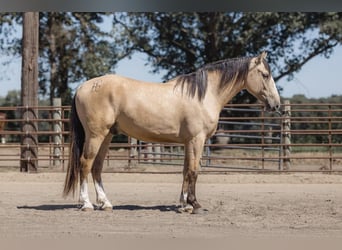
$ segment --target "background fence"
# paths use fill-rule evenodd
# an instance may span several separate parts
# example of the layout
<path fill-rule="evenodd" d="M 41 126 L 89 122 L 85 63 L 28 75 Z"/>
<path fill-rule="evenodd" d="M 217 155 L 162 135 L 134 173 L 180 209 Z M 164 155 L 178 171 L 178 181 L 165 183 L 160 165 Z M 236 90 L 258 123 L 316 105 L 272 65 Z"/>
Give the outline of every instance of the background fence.
<path fill-rule="evenodd" d="M 207 141 L 201 163 L 203 171 L 342 171 L 342 104 L 293 104 L 285 103 L 282 107 L 282 114 L 271 114 L 263 111 L 261 105 L 227 105 L 221 113 L 218 129 L 215 135 Z M 38 169 L 42 171 L 62 171 L 66 169 L 69 149 L 69 123 L 70 106 L 61 106 L 57 102 L 54 107 L 33 107 L 38 109 L 38 118 L 30 122 L 37 123 L 37 130 L 33 132 L 38 137 L 38 152 L 37 159 L 26 159 L 22 157 L 21 150 L 29 145 L 21 145 L 21 139 L 26 133 L 21 131 L 22 123 L 28 122 L 20 118 L 22 111 L 28 107 L 0 107 L 0 158 L 0 170 L 20 169 L 20 161 L 38 160 Z M 106 157 L 104 171 L 114 172 L 125 171 L 154 171 L 158 172 L 169 171 L 181 171 L 183 162 L 183 146 L 178 144 L 158 144 L 139 141 L 121 135 L 113 138 Z"/>

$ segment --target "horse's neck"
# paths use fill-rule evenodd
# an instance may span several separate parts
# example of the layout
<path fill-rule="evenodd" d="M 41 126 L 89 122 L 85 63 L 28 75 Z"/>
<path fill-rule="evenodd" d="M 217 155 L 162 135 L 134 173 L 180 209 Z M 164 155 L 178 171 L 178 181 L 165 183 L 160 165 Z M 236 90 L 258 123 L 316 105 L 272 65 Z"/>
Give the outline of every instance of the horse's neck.
<path fill-rule="evenodd" d="M 222 89 L 220 86 L 220 80 L 221 76 L 218 74 L 211 74 L 208 76 L 208 80 L 211 81 L 208 85 L 212 88 L 212 93 L 216 94 L 216 99 L 221 109 L 236 95 L 243 89 L 243 83 L 241 82 L 237 82 L 235 78 L 229 83 L 227 83 Z"/>

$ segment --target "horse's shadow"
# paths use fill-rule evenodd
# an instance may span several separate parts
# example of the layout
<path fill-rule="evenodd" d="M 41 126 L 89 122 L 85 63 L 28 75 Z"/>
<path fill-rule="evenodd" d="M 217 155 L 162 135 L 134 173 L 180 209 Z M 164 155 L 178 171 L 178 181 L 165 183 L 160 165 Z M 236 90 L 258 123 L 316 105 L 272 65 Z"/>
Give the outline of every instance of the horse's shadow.
<path fill-rule="evenodd" d="M 28 206 L 30 205 L 17 206 L 17 209 L 26 209 L 31 210 L 48 211 L 53 211 L 69 209 L 77 209 L 80 207 L 76 204 L 46 204 L 47 205 Z"/>
<path fill-rule="evenodd" d="M 113 210 L 126 210 L 130 211 L 145 210 L 159 210 L 160 212 L 164 212 L 177 211 L 177 210 L 179 207 L 175 205 L 162 205 L 150 206 L 132 205 L 116 205 L 118 206 L 113 206 Z"/>
<path fill-rule="evenodd" d="M 160 205 L 152 206 L 130 205 L 116 205 L 118 206 L 113 206 L 113 211 L 125 210 L 128 211 L 150 210 L 156 210 L 162 212 L 172 212 L 172 211 L 176 212 L 178 208 L 178 206 L 174 205 Z M 43 205 L 31 206 L 27 205 L 21 206 L 17 206 L 17 209 L 26 209 L 31 210 L 48 211 L 66 210 L 70 209 L 74 210 L 78 210 L 80 209 L 80 205 L 74 204 L 45 204 L 47 205 Z M 100 209 L 96 206 L 95 205 L 95 210 L 99 210 Z"/>

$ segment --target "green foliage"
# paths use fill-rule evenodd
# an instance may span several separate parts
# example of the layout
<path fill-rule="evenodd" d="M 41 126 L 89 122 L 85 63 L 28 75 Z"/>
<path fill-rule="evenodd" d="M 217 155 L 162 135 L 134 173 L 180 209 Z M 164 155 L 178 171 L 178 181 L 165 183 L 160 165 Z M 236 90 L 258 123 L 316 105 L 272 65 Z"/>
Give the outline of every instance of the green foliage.
<path fill-rule="evenodd" d="M 122 34 L 120 43 L 124 50 L 144 52 L 148 55 L 148 59 L 153 68 L 154 73 L 165 70 L 164 81 L 177 75 L 192 72 L 204 64 L 223 59 L 255 55 L 265 50 L 269 52 L 267 59 L 271 66 L 273 72 L 273 76 L 276 81 L 285 76 L 291 78 L 294 72 L 299 71 L 303 65 L 315 56 L 322 54 L 328 57 L 336 45 L 341 44 L 342 13 L 292 13 L 265 12 L 247 13 L 231 12 L 227 13 L 219 12 L 199 13 L 195 12 L 187 13 L 176 12 L 178 13 L 122 13 L 114 15 L 114 23 L 116 30 Z M 238 103 L 255 100 L 252 96 L 240 93 L 234 102 Z"/>
<path fill-rule="evenodd" d="M 100 28 L 103 23 L 105 17 L 110 14 L 102 13 L 90 13 L 64 12 L 60 13 L 54 12 L 40 12 L 39 20 L 39 78 L 40 94 L 45 96 L 48 95 L 52 104 L 53 97 L 61 97 L 63 105 L 67 105 L 71 103 L 73 89 L 71 84 L 76 84 L 91 78 L 111 72 L 115 66 L 120 57 L 116 52 L 112 37 L 109 32 L 105 32 Z M 0 16 L 0 35 L 1 39 L 6 39 L 0 49 L 4 50 L 10 48 L 12 55 L 21 55 L 21 38 L 16 38 L 9 35 L 15 30 L 14 24 L 21 25 L 22 21 L 21 13 L 2 13 Z"/>
<path fill-rule="evenodd" d="M 16 106 L 20 104 L 20 91 L 14 90 L 10 91 L 9 91 L 5 97 L 0 97 L 0 106 L 4 106 L 2 107 L 9 106 Z"/>
<path fill-rule="evenodd" d="M 110 41 L 110 34 L 105 32 L 100 29 L 106 15 L 105 13 L 66 13 L 42 12 L 40 16 L 40 70 L 45 73 L 40 78 L 40 89 L 43 94 L 49 93 L 51 101 L 53 97 L 62 97 L 62 104 L 70 104 L 72 92 L 71 83 L 78 83 L 94 77 L 108 73 L 112 70 L 118 59 Z"/>
<path fill-rule="evenodd" d="M 5 97 L 0 97 L 0 106 L 5 107 L 15 107 L 20 105 L 20 98 L 21 94 L 20 91 L 14 90 L 13 91 L 9 91 Z M 5 126 L 5 130 L 16 131 L 20 131 L 20 123 L 16 121 L 8 121 Z M 7 114 L 6 115 L 6 119 L 19 119 L 20 117 L 20 112 L 14 109 L 15 110 L 10 110 L 2 111 Z M 19 136 L 15 135 L 10 135 L 12 136 L 8 136 L 7 142 L 16 142 L 20 141 L 20 140 Z"/>
<path fill-rule="evenodd" d="M 245 13 L 237 12 L 182 12 L 114 13 L 40 12 L 39 76 L 40 94 L 50 96 L 50 103 L 54 97 L 62 97 L 64 105 L 70 104 L 73 90 L 77 84 L 87 79 L 113 71 L 116 64 L 119 60 L 137 51 L 148 54 L 148 62 L 152 67 L 153 73 L 157 73 L 161 70 L 167 71 L 163 78 L 167 80 L 177 75 L 192 72 L 204 64 L 222 59 L 255 55 L 264 50 L 268 51 L 268 60 L 272 68 L 274 79 L 278 80 L 283 77 L 292 77 L 293 73 L 299 71 L 304 64 L 317 55 L 323 55 L 327 57 L 333 52 L 333 48 L 342 42 L 342 13 L 331 12 L 315 13 L 249 12 Z M 22 13 L 0 13 L 0 51 L 8 55 L 17 56 L 21 54 L 21 38 L 14 36 L 17 27 L 22 25 Z M 243 92 L 235 98 L 234 103 L 254 102 L 255 98 Z M 103 31 L 102 26 L 107 18 L 113 19 L 113 32 Z"/>
<path fill-rule="evenodd" d="M 4 54 L 8 56 L 14 55 L 17 54 L 20 49 L 21 45 L 20 42 L 21 42 L 15 34 L 16 32 L 16 28 L 17 26 L 22 24 L 22 21 L 21 14 L 17 13 L 0 13 L 0 51 Z"/>
<path fill-rule="evenodd" d="M 342 113 L 342 106 L 339 105 L 342 103 L 342 96 L 333 95 L 333 96 L 326 98 L 320 98 L 316 99 L 312 98 L 307 98 L 303 95 L 296 95 L 289 99 L 292 104 L 294 105 L 291 109 L 291 118 L 292 116 L 291 129 L 294 130 L 302 130 L 303 132 L 311 130 L 327 130 L 331 129 L 336 130 L 342 130 L 342 125 L 341 121 Z M 306 135 L 298 134 L 299 135 L 293 134 L 291 137 L 291 141 L 294 143 L 329 143 L 329 135 L 326 133 L 322 133 L 316 132 L 314 133 L 310 133 Z M 330 139 L 332 143 L 342 143 L 342 134 L 333 134 Z M 329 106 L 324 104 L 330 104 L 331 111 L 329 111 Z M 296 106 L 296 104 L 301 104 L 301 106 Z M 304 105 L 307 103 L 313 105 Z M 334 104 L 338 104 L 335 107 Z M 329 119 L 330 116 L 333 119 Z M 331 123 L 328 122 L 331 120 Z"/>

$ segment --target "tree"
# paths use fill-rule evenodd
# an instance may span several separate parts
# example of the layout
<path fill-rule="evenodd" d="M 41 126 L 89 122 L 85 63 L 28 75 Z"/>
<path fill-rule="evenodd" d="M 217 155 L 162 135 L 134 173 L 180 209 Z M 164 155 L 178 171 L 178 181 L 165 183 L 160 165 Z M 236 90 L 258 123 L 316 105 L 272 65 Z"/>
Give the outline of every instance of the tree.
<path fill-rule="evenodd" d="M 342 28 L 342 13 L 270 13 L 266 12 L 248 13 L 233 12 L 225 13 L 221 12 L 161 13 L 110 13 L 42 12 L 40 16 L 39 81 L 41 94 L 49 95 L 51 101 L 54 96 L 62 96 L 64 105 L 70 103 L 73 82 L 78 83 L 92 77 L 113 71 L 116 64 L 119 60 L 137 51 L 148 54 L 148 62 L 153 66 L 153 73 L 158 73 L 161 69 L 167 72 L 163 78 L 167 80 L 177 75 L 193 71 L 204 64 L 214 61 L 227 58 L 255 55 L 266 49 L 269 53 L 268 57 L 273 73 L 274 79 L 278 80 L 284 77 L 292 77 L 294 72 L 299 71 L 303 65 L 316 56 L 321 55 L 328 57 L 333 51 L 334 47 L 341 44 Z M 0 13 L 0 50 L 9 55 L 20 55 L 21 48 L 20 39 L 13 36 L 15 25 L 22 25 L 21 13 Z M 105 18 L 113 18 L 114 33 L 104 32 L 101 28 Z M 250 102 L 255 99 L 249 95 L 240 94 L 234 102 Z"/>
<path fill-rule="evenodd" d="M 115 49 L 115 45 L 112 35 L 108 32 L 103 31 L 100 27 L 108 13 L 46 12 L 41 12 L 39 18 L 39 78 L 40 94 L 49 96 L 51 104 L 54 97 L 61 97 L 64 105 L 71 104 L 72 91 L 71 84 L 75 83 L 79 83 L 87 79 L 107 73 L 113 70 L 116 64 L 125 54 Z M 21 55 L 21 38 L 17 38 L 13 36 L 15 25 L 22 25 L 21 13 L 0 13 L 0 43 L 0 51 L 6 51 L 10 55 Z"/>
<path fill-rule="evenodd" d="M 342 43 L 342 13 L 240 13 L 236 12 L 224 13 L 211 12 L 207 13 L 121 13 L 114 16 L 114 27 L 124 34 L 121 39 L 123 50 L 132 51 L 138 51 L 148 54 L 148 62 L 152 65 L 154 74 L 162 69 L 166 71 L 164 81 L 177 75 L 190 72 L 207 63 L 227 58 L 256 55 L 264 50 L 269 52 L 268 61 L 271 66 L 275 81 L 286 76 L 291 78 L 294 72 L 299 71 L 304 64 L 314 57 L 321 54 L 327 57 L 332 53 L 334 47 Z M 235 102 L 253 99 L 249 94 L 235 98 Z"/>
<path fill-rule="evenodd" d="M 24 12 L 23 16 L 22 61 L 22 70 L 21 93 L 21 105 L 27 107 L 22 110 L 22 118 L 24 122 L 22 124 L 22 130 L 25 134 L 22 135 L 21 146 L 21 150 L 20 171 L 30 172 L 31 171 L 36 172 L 38 165 L 38 139 L 37 135 L 38 127 L 38 123 L 35 121 L 38 117 L 38 112 L 37 108 L 38 104 L 38 68 L 39 26 L 39 12 Z"/>
<path fill-rule="evenodd" d="M 1 97 L 0 100 L 0 106 L 5 107 L 14 107 L 19 105 L 20 103 L 21 95 L 20 91 L 14 90 L 10 91 L 9 91 L 5 97 Z M 12 131 L 20 131 L 20 123 L 17 121 L 9 121 L 7 122 L 6 123 L 6 129 Z M 20 115 L 19 111 L 13 110 L 7 110 L 3 112 L 6 113 L 6 119 L 20 119 L 21 113 Z M 11 142 L 19 142 L 20 140 L 19 136 L 15 135 L 8 135 L 8 139 L 7 140 Z"/>
<path fill-rule="evenodd" d="M 51 104 L 54 97 L 61 97 L 64 104 L 71 104 L 71 96 L 72 90 L 70 86 L 71 83 L 78 83 L 87 79 L 102 75 L 112 71 L 115 65 L 120 58 L 113 46 L 112 38 L 109 34 L 100 29 L 100 25 L 103 21 L 106 13 L 62 13 L 50 12 L 48 13 L 42 13 L 40 17 L 40 44 L 41 42 L 40 53 L 41 58 L 40 63 L 41 72 L 40 83 L 40 88 L 43 94 L 49 93 Z"/>

